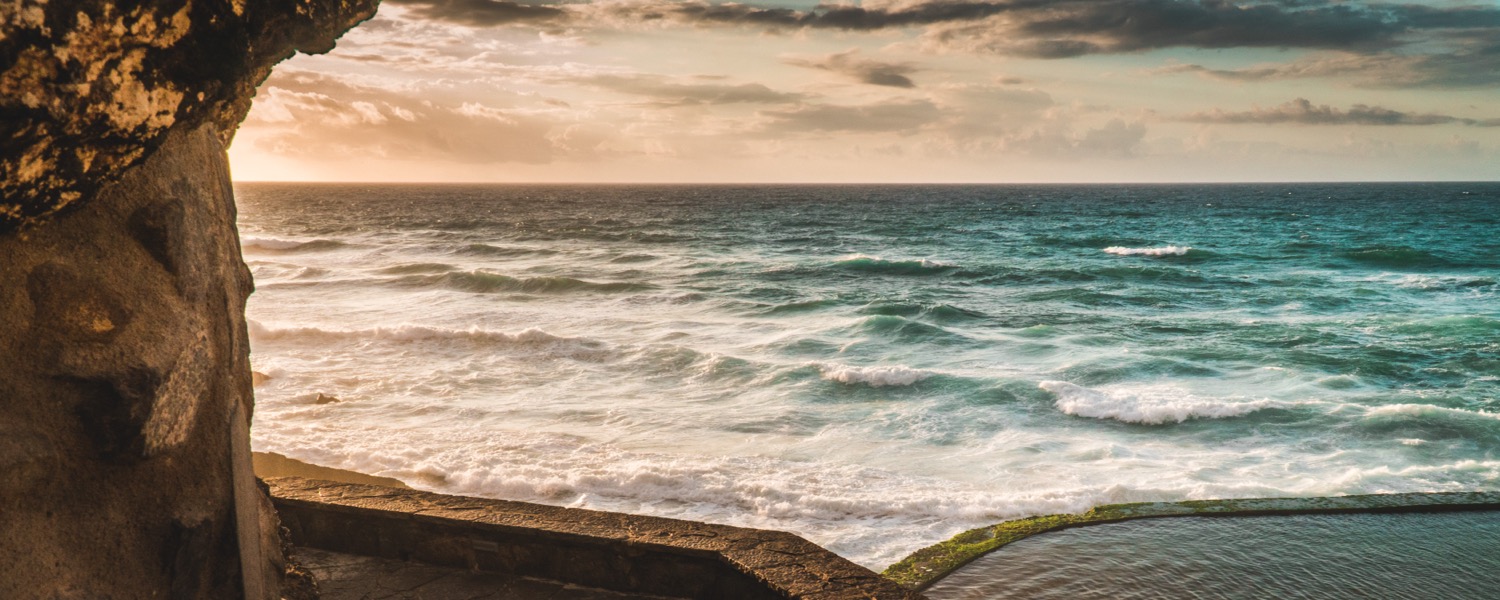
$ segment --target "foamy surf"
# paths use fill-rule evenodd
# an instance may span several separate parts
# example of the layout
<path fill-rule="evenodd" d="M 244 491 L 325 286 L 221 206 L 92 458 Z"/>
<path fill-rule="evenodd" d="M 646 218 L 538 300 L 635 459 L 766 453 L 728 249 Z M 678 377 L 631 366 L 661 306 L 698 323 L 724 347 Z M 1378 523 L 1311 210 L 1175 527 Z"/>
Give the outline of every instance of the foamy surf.
<path fill-rule="evenodd" d="M 1286 495 L 1286 491 L 1261 487 L 1196 489 L 1186 485 L 1139 487 L 1120 485 L 1052 485 L 1005 491 L 932 477 L 915 476 L 852 464 L 791 461 L 755 456 L 725 457 L 689 456 L 631 450 L 564 434 L 513 431 L 499 436 L 471 427 L 455 427 L 441 433 L 395 430 L 349 431 L 330 426 L 317 426 L 317 443 L 281 434 L 257 433 L 256 447 L 320 465 L 398 479 L 415 488 L 452 494 L 496 498 L 705 521 L 732 525 L 794 531 L 860 564 L 879 570 L 914 549 L 943 540 L 967 529 L 1023 516 L 1080 512 L 1101 504 L 1171 498 Z"/>
<path fill-rule="evenodd" d="M 908 386 L 933 376 L 936 372 L 908 367 L 901 365 L 877 366 L 857 366 L 815 363 L 821 371 L 822 378 L 846 384 L 862 384 L 874 387 L 897 386 Z"/>
<path fill-rule="evenodd" d="M 1269 400 L 1229 400 L 1198 397 L 1172 386 L 1154 386 L 1132 391 L 1120 390 L 1109 391 L 1089 388 L 1062 381 L 1042 381 L 1038 387 L 1055 395 L 1057 408 L 1066 414 L 1099 419 L 1111 419 L 1129 423 L 1155 425 L 1184 422 L 1190 419 L 1217 419 L 1243 416 L 1263 409 L 1284 407 L 1287 403 Z"/>
<path fill-rule="evenodd" d="M 1106 253 L 1121 256 L 1150 256 L 1154 257 L 1167 256 L 1183 256 L 1194 248 L 1187 246 L 1168 245 L 1163 247 L 1143 248 L 1134 248 L 1118 246 L 1113 246 L 1102 249 Z"/>

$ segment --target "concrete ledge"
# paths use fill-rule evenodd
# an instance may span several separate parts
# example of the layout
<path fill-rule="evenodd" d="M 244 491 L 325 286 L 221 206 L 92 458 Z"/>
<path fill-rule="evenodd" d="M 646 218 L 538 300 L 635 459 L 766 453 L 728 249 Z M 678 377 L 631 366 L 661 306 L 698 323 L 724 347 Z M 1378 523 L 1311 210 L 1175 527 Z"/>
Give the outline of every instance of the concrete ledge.
<path fill-rule="evenodd" d="M 919 550 L 887 568 L 883 574 L 892 580 L 918 590 L 925 589 L 943 577 L 982 556 L 1013 542 L 1038 534 L 1069 528 L 1139 519 L 1177 517 L 1234 517 L 1315 514 L 1423 512 L 1474 510 L 1500 510 L 1500 492 L 1459 492 L 1455 493 L 1411 493 L 1302 498 L 1270 498 L 1117 504 L 1100 506 L 1081 514 L 1049 515 L 1012 520 L 964 532 L 944 542 Z"/>
<path fill-rule="evenodd" d="M 921 599 L 919 595 L 793 534 L 669 519 L 438 494 L 358 484 L 283 477 L 267 479 L 276 508 L 295 545 L 334 551 L 540 578 L 629 593 L 685 598 L 751 599 Z"/>

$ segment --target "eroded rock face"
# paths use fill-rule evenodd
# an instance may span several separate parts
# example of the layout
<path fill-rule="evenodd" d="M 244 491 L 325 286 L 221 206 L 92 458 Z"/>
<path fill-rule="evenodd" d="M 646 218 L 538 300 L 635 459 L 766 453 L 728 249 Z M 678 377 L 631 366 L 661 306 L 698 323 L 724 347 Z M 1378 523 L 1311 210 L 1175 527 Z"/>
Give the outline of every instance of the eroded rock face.
<path fill-rule="evenodd" d="M 298 51 L 313 53 L 329 51 L 338 35 L 373 14 L 377 0 L 0 0 L 0 200 L 0 233 L 31 223 L 89 198 L 128 167 L 138 164 L 161 144 L 169 130 L 212 124 L 225 144 L 248 109 L 254 90 L 276 63 Z"/>
<path fill-rule="evenodd" d="M 240 256 L 225 146 L 273 64 L 297 51 L 327 51 L 339 34 L 374 13 L 375 0 L 0 0 L 0 598 L 277 598 L 282 567 L 274 515 L 251 473 L 248 430 L 253 402 L 243 308 L 252 283 Z"/>

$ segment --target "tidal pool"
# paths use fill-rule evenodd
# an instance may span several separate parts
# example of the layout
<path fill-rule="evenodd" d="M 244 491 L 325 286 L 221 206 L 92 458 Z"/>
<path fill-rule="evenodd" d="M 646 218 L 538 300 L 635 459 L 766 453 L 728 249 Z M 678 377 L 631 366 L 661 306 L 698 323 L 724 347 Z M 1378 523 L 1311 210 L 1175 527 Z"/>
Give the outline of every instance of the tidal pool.
<path fill-rule="evenodd" d="M 925 594 L 933 600 L 996 598 L 1055 599 L 1125 599 L 1148 598 L 1220 599 L 1303 598 L 1319 600 L 1345 598 L 1483 600 L 1500 599 L 1500 511 L 1434 513 L 1313 515 L 1257 517 L 1189 517 L 1142 520 L 1057 531 L 1018 541 L 979 559 L 937 582 Z"/>

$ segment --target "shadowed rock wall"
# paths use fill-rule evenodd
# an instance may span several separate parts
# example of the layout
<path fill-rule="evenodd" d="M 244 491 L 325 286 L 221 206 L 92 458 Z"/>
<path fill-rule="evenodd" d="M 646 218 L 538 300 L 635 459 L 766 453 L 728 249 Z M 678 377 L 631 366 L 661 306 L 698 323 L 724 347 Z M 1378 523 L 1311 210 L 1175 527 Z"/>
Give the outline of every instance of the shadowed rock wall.
<path fill-rule="evenodd" d="M 252 283 L 240 256 L 225 146 L 271 66 L 297 51 L 325 52 L 343 31 L 374 14 L 375 0 L 0 0 L 0 598 L 279 598 L 282 566 L 274 514 L 251 472 L 248 430 L 253 404 L 243 308 Z"/>

